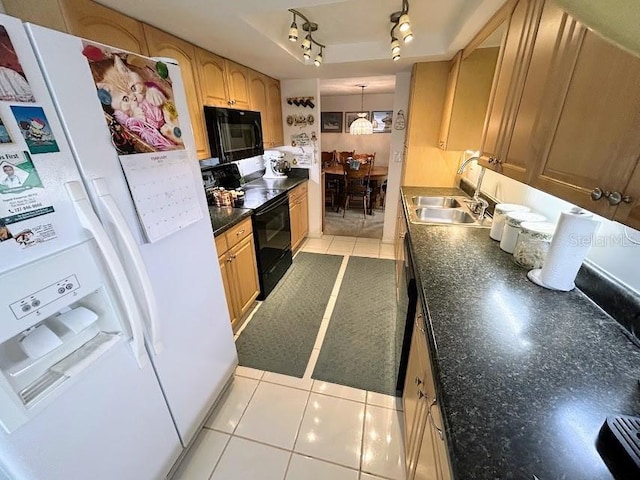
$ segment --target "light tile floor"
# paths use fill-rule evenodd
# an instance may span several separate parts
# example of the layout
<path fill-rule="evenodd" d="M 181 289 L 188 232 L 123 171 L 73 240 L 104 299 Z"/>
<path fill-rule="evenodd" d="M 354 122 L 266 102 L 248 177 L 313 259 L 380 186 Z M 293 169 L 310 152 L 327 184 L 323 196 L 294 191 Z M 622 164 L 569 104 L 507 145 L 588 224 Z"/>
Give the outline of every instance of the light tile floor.
<path fill-rule="evenodd" d="M 393 259 L 394 247 L 374 239 L 332 236 L 325 236 L 319 239 L 308 239 L 299 251 L 345 255 L 320 328 L 312 354 L 302 379 L 238 366 L 233 380 L 173 478 L 177 480 L 368 480 L 405 480 L 402 403 L 394 397 L 311 379 L 350 255 Z M 236 338 L 251 320 L 255 309 L 236 334 Z"/>

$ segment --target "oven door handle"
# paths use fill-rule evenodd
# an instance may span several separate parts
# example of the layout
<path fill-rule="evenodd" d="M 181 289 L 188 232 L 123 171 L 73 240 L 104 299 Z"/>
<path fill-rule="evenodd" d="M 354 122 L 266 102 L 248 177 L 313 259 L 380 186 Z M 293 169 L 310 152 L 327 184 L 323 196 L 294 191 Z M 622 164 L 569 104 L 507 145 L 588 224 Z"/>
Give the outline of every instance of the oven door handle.
<path fill-rule="evenodd" d="M 288 204 L 288 196 L 286 193 L 284 197 L 282 200 L 279 200 L 275 203 L 264 209 L 258 210 L 259 211 L 254 211 L 254 215 L 257 216 L 261 216 L 268 213 L 285 204 Z"/>

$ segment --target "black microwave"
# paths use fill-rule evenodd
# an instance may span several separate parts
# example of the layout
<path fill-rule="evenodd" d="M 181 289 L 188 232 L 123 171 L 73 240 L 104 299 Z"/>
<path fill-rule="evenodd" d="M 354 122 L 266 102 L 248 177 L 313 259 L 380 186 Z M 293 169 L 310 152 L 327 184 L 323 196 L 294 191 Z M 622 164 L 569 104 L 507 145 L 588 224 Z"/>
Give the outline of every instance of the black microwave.
<path fill-rule="evenodd" d="M 221 164 L 264 154 L 261 118 L 260 112 L 216 107 L 204 106 L 204 114 L 208 138 L 212 157 L 219 159 Z"/>

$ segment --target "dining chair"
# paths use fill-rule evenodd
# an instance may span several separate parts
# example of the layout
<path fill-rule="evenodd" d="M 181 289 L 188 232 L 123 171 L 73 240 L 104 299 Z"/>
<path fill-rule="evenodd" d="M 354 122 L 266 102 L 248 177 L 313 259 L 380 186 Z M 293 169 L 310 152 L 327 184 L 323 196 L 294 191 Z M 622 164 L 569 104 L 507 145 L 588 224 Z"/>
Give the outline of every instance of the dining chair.
<path fill-rule="evenodd" d="M 340 164 L 344 165 L 347 161 L 347 159 L 354 156 L 355 152 L 356 151 L 340 151 L 342 152 L 337 152 L 336 159 L 337 163 Z"/>
<path fill-rule="evenodd" d="M 330 152 L 326 151 L 321 152 L 322 167 L 325 168 L 334 165 L 336 160 L 336 154 L 337 152 L 335 150 Z"/>
<path fill-rule="evenodd" d="M 355 197 L 362 197 L 364 218 L 366 219 L 367 211 L 371 195 L 370 178 L 372 167 L 372 163 L 368 163 L 359 165 L 358 168 L 354 168 L 348 163 L 343 164 L 345 174 L 344 199 L 344 204 L 343 219 L 351 200 Z"/>

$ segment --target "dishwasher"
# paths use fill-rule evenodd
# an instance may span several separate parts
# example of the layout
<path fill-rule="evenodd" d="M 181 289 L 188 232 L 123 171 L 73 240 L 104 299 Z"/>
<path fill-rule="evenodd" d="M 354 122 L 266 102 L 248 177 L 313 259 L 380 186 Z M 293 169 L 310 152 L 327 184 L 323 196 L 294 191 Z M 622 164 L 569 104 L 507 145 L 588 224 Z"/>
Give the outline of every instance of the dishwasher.
<path fill-rule="evenodd" d="M 417 287 L 409 245 L 409 238 L 406 234 L 403 240 L 403 251 L 402 266 L 398 281 L 398 294 L 396 324 L 396 353 L 399 365 L 396 388 L 397 396 L 402 396 L 408 360 L 414 321 L 418 296 Z"/>

